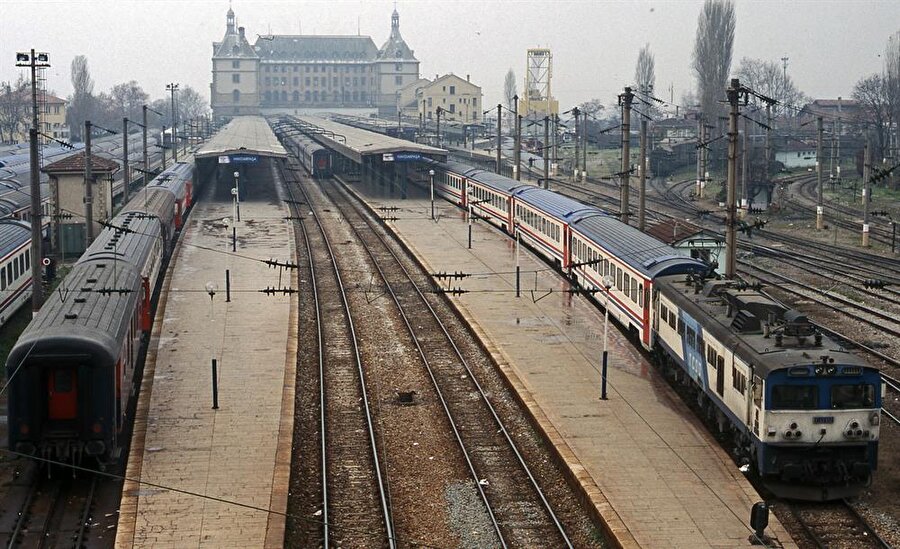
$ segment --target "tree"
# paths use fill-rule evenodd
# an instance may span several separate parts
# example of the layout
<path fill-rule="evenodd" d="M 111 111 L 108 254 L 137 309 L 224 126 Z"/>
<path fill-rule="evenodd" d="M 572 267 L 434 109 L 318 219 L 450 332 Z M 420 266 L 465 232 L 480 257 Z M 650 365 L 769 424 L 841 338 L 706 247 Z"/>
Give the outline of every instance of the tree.
<path fill-rule="evenodd" d="M 883 156 L 884 148 L 886 144 L 887 130 L 890 126 L 891 120 L 890 105 L 888 99 L 888 89 L 887 78 L 879 74 L 874 74 L 857 81 L 852 94 L 853 98 L 860 102 L 862 121 L 870 126 L 870 130 L 875 137 L 874 149 L 872 153 L 872 158 L 879 158 Z"/>
<path fill-rule="evenodd" d="M 894 149 L 890 155 L 894 163 L 900 161 L 900 128 L 900 30 L 888 38 L 885 50 L 885 83 L 890 120 L 893 124 L 894 132 Z M 896 188 L 898 180 L 895 171 L 891 176 L 892 187 Z"/>
<path fill-rule="evenodd" d="M 729 75 L 732 59 L 736 21 L 733 0 L 705 0 L 704 6 L 699 16 L 693 55 L 692 67 L 696 77 L 701 109 L 707 120 L 715 121 L 724 108 L 718 101 L 725 97 L 726 81 Z"/>
<path fill-rule="evenodd" d="M 131 81 L 113 86 L 108 96 L 109 106 L 109 112 L 119 119 L 125 117 L 135 121 L 140 121 L 142 117 L 142 105 L 148 102 L 149 96 L 134 79 Z"/>
<path fill-rule="evenodd" d="M 809 102 L 809 98 L 797 88 L 791 79 L 777 62 L 743 57 L 740 62 L 737 71 L 737 75 L 742 84 L 761 94 L 778 101 L 772 108 L 772 116 L 781 115 L 790 116 L 799 112 L 799 107 Z M 751 95 L 750 103 L 759 107 L 764 103 L 758 98 Z"/>
<path fill-rule="evenodd" d="M 83 140 L 83 129 L 85 121 L 91 119 L 95 105 L 95 99 L 93 95 L 94 83 L 89 71 L 87 57 L 78 54 L 71 63 L 71 79 L 74 91 L 70 97 L 67 112 L 67 119 L 73 140 Z"/>
<path fill-rule="evenodd" d="M 186 86 L 176 95 L 176 106 L 178 111 L 179 123 L 204 116 L 208 115 L 208 105 L 205 99 L 195 90 L 191 86 Z"/>
<path fill-rule="evenodd" d="M 641 92 L 647 94 L 652 94 L 655 87 L 655 61 L 654 56 L 650 51 L 649 44 L 645 44 L 639 52 L 635 72 L 635 81 L 636 89 Z"/>
<path fill-rule="evenodd" d="M 641 95 L 643 100 L 649 102 L 646 96 L 652 96 L 655 88 L 655 61 L 654 56 L 650 51 L 649 43 L 644 45 L 639 52 L 635 70 L 635 81 L 636 91 Z M 658 113 L 655 104 L 650 104 L 641 109 L 649 116 L 654 119 Z"/>
<path fill-rule="evenodd" d="M 30 82 L 21 76 L 14 82 L 0 82 L 0 143 L 11 142 L 23 134 L 29 126 L 30 104 Z"/>
<path fill-rule="evenodd" d="M 516 76 L 512 68 L 510 68 L 505 76 L 504 87 L 504 98 L 506 102 L 507 113 L 507 127 L 512 129 L 515 113 L 515 100 L 514 98 L 517 94 Z"/>

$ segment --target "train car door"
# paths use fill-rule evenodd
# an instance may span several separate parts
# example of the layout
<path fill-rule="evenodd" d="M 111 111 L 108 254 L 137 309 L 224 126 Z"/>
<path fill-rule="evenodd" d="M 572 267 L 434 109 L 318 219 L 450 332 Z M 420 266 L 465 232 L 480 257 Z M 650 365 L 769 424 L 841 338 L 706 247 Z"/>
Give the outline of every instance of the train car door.
<path fill-rule="evenodd" d="M 77 376 L 73 367 L 59 367 L 51 370 L 48 377 L 48 419 L 52 421 L 76 420 L 78 399 Z"/>

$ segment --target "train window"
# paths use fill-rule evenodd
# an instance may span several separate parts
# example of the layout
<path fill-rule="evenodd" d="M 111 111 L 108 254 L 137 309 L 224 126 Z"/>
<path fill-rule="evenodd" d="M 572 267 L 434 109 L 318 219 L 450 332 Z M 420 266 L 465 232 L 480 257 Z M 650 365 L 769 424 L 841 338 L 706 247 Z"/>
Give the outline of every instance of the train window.
<path fill-rule="evenodd" d="M 685 331 L 684 338 L 686 342 L 687 347 L 694 348 L 696 344 L 696 333 L 691 327 L 687 327 Z"/>
<path fill-rule="evenodd" d="M 776 385 L 772 387 L 770 409 L 777 410 L 781 409 L 786 410 L 794 410 L 813 409 L 818 408 L 818 397 L 817 386 L 813 385 Z"/>
<path fill-rule="evenodd" d="M 621 290 L 623 287 L 623 271 L 616 267 L 616 287 Z"/>
<path fill-rule="evenodd" d="M 70 370 L 62 369 L 56 369 L 53 376 L 54 382 L 54 391 L 58 393 L 67 393 L 72 391 L 72 373 Z"/>
<path fill-rule="evenodd" d="M 732 380 L 733 388 L 743 395 L 746 391 L 746 377 L 743 373 L 738 370 L 736 366 L 732 366 Z"/>
<path fill-rule="evenodd" d="M 5 269 L 0 269 L 0 281 L 0 290 L 5 290 L 7 286 L 7 282 L 6 271 Z"/>
<path fill-rule="evenodd" d="M 669 326 L 670 325 L 671 329 L 676 330 L 677 320 L 677 315 L 674 311 L 670 311 L 668 321 Z"/>
<path fill-rule="evenodd" d="M 30 259 L 30 250 L 26 250 L 24 256 L 24 260 L 25 270 L 29 269 L 31 264 Z"/>
<path fill-rule="evenodd" d="M 875 403 L 875 387 L 870 384 L 855 384 L 851 385 L 835 385 L 831 387 L 831 409 L 846 409 L 869 408 L 873 407 Z"/>
<path fill-rule="evenodd" d="M 13 271 L 13 280 L 18 279 L 20 274 L 19 267 L 19 263 L 18 258 L 14 258 L 13 263 L 12 261 Z"/>
<path fill-rule="evenodd" d="M 13 274 L 13 267 L 12 263 L 8 263 L 7 265 L 6 272 L 8 283 L 8 284 L 12 284 L 14 279 Z"/>
<path fill-rule="evenodd" d="M 643 308 L 646 299 L 644 293 L 644 289 L 642 284 L 638 284 L 638 292 L 639 302 L 638 300 L 639 307 Z"/>
<path fill-rule="evenodd" d="M 709 365 L 713 366 L 716 362 L 717 355 L 716 350 L 711 347 L 707 347 L 706 358 Z"/>
<path fill-rule="evenodd" d="M 679 335 L 679 336 L 683 336 L 685 331 L 685 326 L 683 320 L 680 318 L 678 318 L 677 327 L 677 331 Z"/>
<path fill-rule="evenodd" d="M 665 305 L 661 304 L 660 303 L 659 310 L 659 315 L 661 319 L 664 323 L 668 321 L 668 310 Z"/>

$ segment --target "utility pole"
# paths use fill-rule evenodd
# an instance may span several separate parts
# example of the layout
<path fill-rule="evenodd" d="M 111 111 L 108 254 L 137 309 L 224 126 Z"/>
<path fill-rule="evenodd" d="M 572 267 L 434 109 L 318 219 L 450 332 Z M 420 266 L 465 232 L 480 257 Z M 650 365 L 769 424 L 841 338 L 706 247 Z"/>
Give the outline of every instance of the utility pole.
<path fill-rule="evenodd" d="M 581 162 L 582 170 L 582 180 L 587 181 L 587 151 L 588 117 L 588 112 L 582 110 L 582 164 Z"/>
<path fill-rule="evenodd" d="M 438 106 L 436 109 L 436 133 L 437 147 L 440 148 L 441 146 L 440 121 L 441 115 L 443 111 L 442 107 Z"/>
<path fill-rule="evenodd" d="M 619 103 L 622 108 L 622 157 L 621 180 L 621 220 L 627 225 L 629 221 L 630 183 L 630 126 L 631 106 L 634 95 L 631 88 L 626 86 L 623 94 L 619 95 Z"/>
<path fill-rule="evenodd" d="M 93 210 L 92 206 L 93 198 L 93 191 L 92 187 L 93 181 L 92 166 L 91 139 L 92 125 L 91 121 L 85 121 L 85 146 L 84 155 L 85 165 L 84 170 L 85 188 L 84 192 L 85 214 L 85 221 L 86 225 L 85 232 L 85 247 L 88 247 L 92 242 L 94 237 L 93 232 Z"/>
<path fill-rule="evenodd" d="M 501 174 L 502 162 L 501 156 L 502 148 L 502 104 L 497 104 L 497 139 L 496 162 L 496 173 Z"/>
<path fill-rule="evenodd" d="M 166 151 L 165 138 L 164 140 L 166 130 L 166 126 L 162 124 L 162 131 L 163 141 L 161 149 L 161 162 L 162 170 L 166 170 Z"/>
<path fill-rule="evenodd" d="M 173 163 L 178 163 L 177 150 L 177 112 L 175 106 L 175 92 L 178 90 L 179 84 L 175 83 L 166 84 L 166 89 L 171 92 L 172 126 L 173 161 Z"/>
<path fill-rule="evenodd" d="M 869 247 L 869 227 L 871 183 L 870 181 L 872 168 L 871 163 L 871 157 L 870 134 L 868 126 L 865 127 L 865 139 L 863 163 L 863 191 L 862 189 L 863 210 L 862 247 Z"/>
<path fill-rule="evenodd" d="M 145 185 L 148 181 L 149 171 L 148 148 L 148 139 L 147 116 L 147 105 L 143 105 L 142 110 L 142 134 L 143 156 L 143 173 L 142 180 Z"/>
<path fill-rule="evenodd" d="M 50 66 L 48 53 L 37 53 L 32 48 L 29 53 L 23 52 L 16 52 L 16 66 L 30 68 L 31 74 L 32 108 L 32 127 L 29 132 L 30 172 L 30 212 L 31 244 L 30 248 L 32 287 L 32 309 L 33 315 L 39 311 L 43 302 L 42 269 L 43 254 L 42 249 L 42 218 L 40 184 L 39 134 L 40 126 L 37 93 L 37 68 L 45 68 Z"/>
<path fill-rule="evenodd" d="M 574 140 L 575 150 L 573 166 L 573 179 L 576 183 L 579 178 L 579 160 L 580 156 L 579 152 L 580 134 L 580 118 L 579 120 L 580 111 L 577 106 L 571 110 L 575 118 L 575 136 Z"/>
<path fill-rule="evenodd" d="M 559 161 L 559 115 L 554 113 L 553 118 L 553 153 L 552 162 L 558 165 Z"/>
<path fill-rule="evenodd" d="M 816 119 L 817 129 L 817 142 L 816 165 L 817 187 L 816 230 L 823 230 L 824 226 L 824 207 L 823 184 L 822 176 L 823 168 L 823 157 L 822 153 L 823 139 L 823 117 L 818 115 Z"/>
<path fill-rule="evenodd" d="M 128 203 L 131 181 L 131 173 L 129 160 L 128 139 L 128 117 L 123 117 L 123 160 L 122 164 L 123 170 L 123 195 L 122 204 L 123 206 Z"/>
<path fill-rule="evenodd" d="M 702 112 L 698 117 L 697 139 L 696 152 L 696 183 L 695 196 L 702 197 L 702 187 L 703 171 L 702 155 L 705 147 L 704 130 L 704 122 Z"/>
<path fill-rule="evenodd" d="M 746 214 L 746 210 L 749 206 L 749 181 L 748 170 L 749 166 L 748 149 L 748 134 L 749 130 L 748 121 L 745 117 L 743 120 L 743 135 L 741 157 L 742 162 L 741 177 L 741 195 L 740 216 L 743 218 Z"/>
<path fill-rule="evenodd" d="M 640 123 L 640 153 L 639 168 L 640 172 L 639 177 L 639 200 L 638 223 L 638 230 L 645 231 L 645 205 L 647 158 L 647 141 L 648 121 L 642 117 Z"/>
<path fill-rule="evenodd" d="M 550 119 L 549 116 L 544 116 L 544 128 L 543 157 L 543 164 L 544 188 L 549 189 L 549 132 Z"/>
<path fill-rule="evenodd" d="M 515 178 L 517 181 L 521 181 L 521 117 L 518 112 L 518 95 L 513 95 L 514 103 L 514 110 L 515 132 L 514 146 Z"/>
<path fill-rule="evenodd" d="M 726 217 L 726 257 L 725 274 L 726 278 L 733 279 L 736 273 L 736 249 L 737 245 L 736 224 L 736 197 L 738 121 L 741 96 L 747 93 L 741 87 L 738 79 L 731 79 L 731 85 L 727 91 L 727 95 L 730 106 L 729 127 L 728 135 L 727 190 Z"/>
<path fill-rule="evenodd" d="M 766 115 L 767 119 L 766 140 L 765 147 L 766 145 L 765 162 L 766 160 L 765 175 L 766 181 L 770 181 L 770 169 L 772 158 L 772 142 L 771 138 L 772 132 L 772 117 L 771 110 L 772 104 L 766 101 Z"/>

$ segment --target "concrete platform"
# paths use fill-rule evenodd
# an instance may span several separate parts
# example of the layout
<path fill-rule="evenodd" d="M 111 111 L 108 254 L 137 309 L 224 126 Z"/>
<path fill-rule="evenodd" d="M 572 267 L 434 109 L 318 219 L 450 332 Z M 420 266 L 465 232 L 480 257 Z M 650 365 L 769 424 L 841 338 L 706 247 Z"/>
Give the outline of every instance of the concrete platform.
<path fill-rule="evenodd" d="M 221 220 L 232 216 L 232 202 L 200 200 L 191 215 L 170 270 L 156 318 L 137 411 L 131 452 L 123 492 L 116 547 L 180 548 L 189 547 L 281 547 L 283 543 L 291 451 L 296 355 L 296 299 L 284 295 L 268 296 L 256 290 L 279 285 L 279 272 L 254 259 L 294 261 L 292 226 L 283 219 L 288 213 L 279 200 L 242 201 L 237 254 L 231 254 L 230 230 Z M 211 359 L 216 357 L 219 367 L 219 410 L 212 410 Z M 226 303 L 225 269 L 231 272 L 232 300 Z M 212 301 L 205 290 L 206 281 L 214 281 L 219 287 Z M 296 287 L 293 273 L 281 275 L 281 285 Z"/>
<path fill-rule="evenodd" d="M 714 439 L 658 373 L 615 327 L 610 326 L 609 400 L 600 401 L 600 363 L 604 320 L 601 312 L 584 298 L 560 292 L 569 285 L 545 264 L 522 250 L 522 297 L 515 298 L 515 242 L 484 222 L 474 224 L 472 249 L 467 249 L 467 228 L 462 211 L 441 200 L 436 201 L 438 221 L 430 220 L 430 203 L 421 192 L 410 192 L 410 198 L 385 197 L 381 188 L 357 184 L 353 187 L 373 205 L 399 207 L 391 226 L 431 271 L 466 272 L 473 276 L 451 284 L 472 292 L 452 299 L 480 335 L 560 453 L 584 494 L 622 547 L 732 548 L 748 545 L 750 506 L 761 498 Z M 773 514 L 766 534 L 777 538 L 783 547 L 797 547 Z"/>

